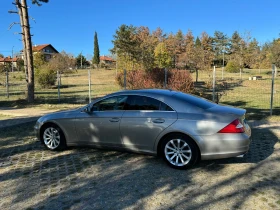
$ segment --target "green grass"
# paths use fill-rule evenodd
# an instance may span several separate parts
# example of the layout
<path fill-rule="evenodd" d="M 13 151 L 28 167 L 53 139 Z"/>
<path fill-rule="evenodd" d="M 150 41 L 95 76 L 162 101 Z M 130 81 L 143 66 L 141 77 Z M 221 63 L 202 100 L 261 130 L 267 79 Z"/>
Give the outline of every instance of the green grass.
<path fill-rule="evenodd" d="M 216 90 L 219 94 L 219 103 L 231 105 L 247 109 L 247 119 L 263 119 L 275 121 L 279 120 L 280 110 L 280 97 L 278 92 L 280 84 L 280 79 L 276 77 L 275 84 L 274 105 L 273 116 L 269 118 L 271 90 L 271 70 L 255 69 L 251 70 L 247 69 L 243 70 L 242 75 L 242 81 L 239 73 L 229 73 L 225 71 L 223 75 L 224 80 L 222 80 L 222 72 L 221 68 L 216 68 Z M 61 99 L 58 103 L 58 92 L 56 86 L 49 89 L 41 89 L 37 83 L 35 93 L 36 99 L 34 104 L 27 104 L 25 98 L 26 82 L 22 79 L 25 75 L 21 72 L 10 72 L 10 98 L 6 98 L 6 87 L 3 86 L 5 79 L 5 75 L 0 73 L 0 106 L 19 107 L 29 107 L 60 110 L 78 107 L 88 103 L 88 70 L 79 70 L 69 75 L 62 75 L 62 86 L 60 90 L 60 95 Z M 91 97 L 96 98 L 121 89 L 116 83 L 115 78 L 115 70 L 109 70 L 99 69 L 101 70 L 91 69 Z M 199 71 L 198 81 L 206 82 L 197 88 L 197 92 L 206 97 L 212 100 L 212 70 L 210 71 Z M 248 78 L 254 76 L 262 76 L 262 80 L 253 81 Z M 191 73 L 193 78 L 195 78 L 195 73 Z"/>
<path fill-rule="evenodd" d="M 273 115 L 275 116 L 269 117 L 270 111 L 271 89 L 271 70 L 261 70 L 255 69 L 251 70 L 245 69 L 242 73 L 242 80 L 240 80 L 240 73 L 230 73 L 224 72 L 224 80 L 222 80 L 222 76 L 221 69 L 216 69 L 216 83 L 219 84 L 226 82 L 228 86 L 216 86 L 216 91 L 220 93 L 219 99 L 219 103 L 236 106 L 247 110 L 247 119 L 263 119 L 271 121 L 276 121 L 280 119 L 280 96 L 278 92 L 280 85 L 280 81 L 279 76 L 275 78 L 274 90 Z M 212 72 L 199 72 L 199 81 L 208 81 L 209 83 L 208 87 L 204 87 L 206 88 L 201 91 L 208 91 L 208 98 L 212 100 Z M 253 76 L 262 76 L 262 80 L 250 80 L 248 79 Z M 195 72 L 191 75 L 195 78 Z"/>
<path fill-rule="evenodd" d="M 6 87 L 3 86 L 5 79 L 5 74 L 0 74 L 0 106 L 19 107 L 37 107 L 51 109 L 63 109 L 72 108 L 86 104 L 89 100 L 88 83 L 89 85 L 88 76 L 88 70 L 79 70 L 71 74 L 62 75 L 62 86 L 60 89 L 60 103 L 58 100 L 58 91 L 56 85 L 52 88 L 46 89 L 42 89 L 39 85 L 35 83 L 35 103 L 31 105 L 26 103 L 25 97 L 26 87 L 26 81 L 18 79 L 25 75 L 21 72 L 10 72 L 9 81 L 10 86 L 9 88 L 10 96 L 11 97 L 7 98 L 6 93 Z M 115 79 L 115 70 L 100 70 L 92 69 L 91 72 L 91 97 L 94 98 L 102 96 L 115 91 L 120 90 L 120 87 L 116 84 Z"/>

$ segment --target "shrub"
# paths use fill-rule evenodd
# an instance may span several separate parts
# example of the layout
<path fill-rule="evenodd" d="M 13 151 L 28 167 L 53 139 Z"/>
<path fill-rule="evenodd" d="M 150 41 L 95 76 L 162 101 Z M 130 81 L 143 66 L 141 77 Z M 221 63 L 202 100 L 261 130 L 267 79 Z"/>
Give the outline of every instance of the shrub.
<path fill-rule="evenodd" d="M 240 67 L 239 66 L 236 62 L 232 61 L 229 61 L 226 66 L 225 69 L 227 72 L 234 73 L 238 73 L 240 71 Z"/>
<path fill-rule="evenodd" d="M 191 76 L 188 70 L 171 70 L 171 74 L 169 78 L 168 79 L 168 88 L 179 91 L 187 93 L 192 93 L 194 90 L 194 84 Z"/>
<path fill-rule="evenodd" d="M 160 88 L 158 89 L 164 88 L 165 73 L 163 69 L 156 68 L 148 71 L 138 70 L 131 71 L 127 71 L 126 80 L 126 88 L 129 89 L 135 89 Z M 167 86 L 169 88 L 175 90 L 189 93 L 193 92 L 194 88 L 192 78 L 189 72 L 185 70 L 169 70 L 168 72 L 167 79 L 168 77 Z M 117 74 L 116 79 L 117 83 L 122 87 L 124 87 L 124 74 L 125 73 L 121 72 Z"/>
<path fill-rule="evenodd" d="M 56 85 L 55 84 L 57 77 L 56 73 L 55 71 L 50 69 L 46 66 L 43 66 L 41 69 L 35 72 L 36 74 L 36 78 L 39 84 L 42 88 L 48 88 L 54 85 Z"/>

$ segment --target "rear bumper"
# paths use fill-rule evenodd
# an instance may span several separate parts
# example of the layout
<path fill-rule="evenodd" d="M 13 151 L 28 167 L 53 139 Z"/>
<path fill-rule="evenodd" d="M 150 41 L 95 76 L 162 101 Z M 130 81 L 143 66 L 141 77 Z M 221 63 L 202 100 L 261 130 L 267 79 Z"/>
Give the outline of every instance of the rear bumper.
<path fill-rule="evenodd" d="M 251 139 L 251 134 L 249 137 L 248 135 L 244 133 L 245 134 L 231 134 L 228 136 L 222 135 L 222 136 L 218 134 L 213 137 L 213 136 L 207 138 L 207 140 L 204 139 L 204 144 L 201 151 L 201 160 L 218 159 L 234 157 L 235 157 L 246 154 L 248 151 L 250 147 Z"/>

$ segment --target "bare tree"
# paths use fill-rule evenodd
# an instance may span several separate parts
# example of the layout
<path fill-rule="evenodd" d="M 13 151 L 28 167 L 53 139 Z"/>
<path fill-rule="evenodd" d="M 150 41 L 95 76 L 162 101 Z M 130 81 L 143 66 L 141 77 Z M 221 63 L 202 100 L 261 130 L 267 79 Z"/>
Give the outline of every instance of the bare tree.
<path fill-rule="evenodd" d="M 20 19 L 20 23 L 22 31 L 21 33 L 22 35 L 23 51 L 24 63 L 24 67 L 26 72 L 27 78 L 27 101 L 31 103 L 34 102 L 34 71 L 33 58 L 32 45 L 30 29 L 29 18 L 27 1 L 25 0 L 14 0 L 14 4 L 15 4 L 17 8 L 17 12 L 15 12 L 19 15 Z M 41 5 L 40 2 L 45 2 L 46 4 L 49 0 L 32 0 L 32 4 L 36 4 L 39 6 Z"/>

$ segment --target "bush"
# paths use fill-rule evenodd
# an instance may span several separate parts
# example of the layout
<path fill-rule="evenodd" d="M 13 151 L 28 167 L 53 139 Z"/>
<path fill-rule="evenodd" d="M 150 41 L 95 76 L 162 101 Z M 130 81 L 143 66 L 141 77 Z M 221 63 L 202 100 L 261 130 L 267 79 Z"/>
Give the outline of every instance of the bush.
<path fill-rule="evenodd" d="M 55 85 L 57 77 L 56 73 L 55 71 L 43 66 L 40 70 L 36 71 L 36 78 L 39 84 L 42 88 L 48 88 L 54 85 Z"/>
<path fill-rule="evenodd" d="M 171 70 L 171 74 L 169 78 L 168 79 L 168 88 L 179 91 L 187 93 L 192 93 L 194 90 L 194 84 L 191 76 L 188 70 Z"/>
<path fill-rule="evenodd" d="M 239 66 L 236 62 L 232 61 L 229 61 L 226 66 L 225 69 L 227 72 L 234 73 L 238 73 L 240 71 L 240 67 Z"/>
<path fill-rule="evenodd" d="M 138 89 L 157 88 L 161 89 L 164 88 L 165 73 L 163 69 L 156 68 L 148 71 L 138 70 L 131 71 L 127 71 L 126 80 L 126 88 L 129 89 Z M 167 87 L 170 89 L 184 92 L 189 93 L 193 92 L 194 88 L 193 82 L 191 76 L 189 72 L 185 70 L 169 70 L 167 76 L 168 79 L 167 84 L 168 82 Z M 125 73 L 121 72 L 117 74 L 116 79 L 117 83 L 122 87 L 124 87 L 124 74 Z"/>

